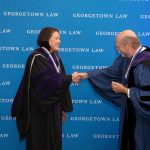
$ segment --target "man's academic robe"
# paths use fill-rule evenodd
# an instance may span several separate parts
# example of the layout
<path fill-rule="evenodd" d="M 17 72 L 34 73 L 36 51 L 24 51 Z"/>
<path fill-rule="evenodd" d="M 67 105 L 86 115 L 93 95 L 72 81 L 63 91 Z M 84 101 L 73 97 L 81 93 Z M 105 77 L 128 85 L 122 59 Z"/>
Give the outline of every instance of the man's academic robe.
<path fill-rule="evenodd" d="M 12 107 L 12 116 L 16 118 L 17 126 L 20 136 L 20 140 L 26 139 L 26 150 L 62 150 L 62 118 L 61 111 L 69 112 L 73 110 L 72 106 L 70 94 L 69 90 L 69 86 L 71 82 L 71 76 L 65 75 L 65 71 L 62 63 L 60 59 L 59 60 L 61 70 L 60 73 L 57 72 L 52 61 L 47 53 L 45 53 L 43 49 L 39 48 L 32 53 L 29 57 L 27 61 L 23 77 L 14 100 Z"/>
<path fill-rule="evenodd" d="M 128 104 L 132 105 L 133 107 L 132 106 L 128 112 L 130 114 L 128 115 L 130 120 L 129 121 L 129 137 L 130 137 L 128 141 L 129 142 L 128 146 L 129 145 L 128 149 L 131 150 L 149 150 L 150 148 L 150 141 L 149 143 L 150 135 L 150 48 L 145 48 L 147 49 L 143 51 L 136 55 L 131 65 L 131 67 L 128 78 L 128 86 L 130 89 L 130 99 L 128 99 Z"/>
<path fill-rule="evenodd" d="M 117 94 L 112 91 L 111 86 L 111 81 L 114 81 L 119 82 L 125 85 L 127 83 L 126 82 L 125 78 L 124 78 L 128 62 L 128 59 L 120 56 L 116 60 L 112 66 L 103 70 L 100 70 L 88 72 L 90 82 L 96 91 L 102 96 L 108 100 L 121 107 L 121 113 L 120 132 L 119 149 L 122 150 L 149 150 L 150 148 L 150 141 L 149 143 L 150 135 L 150 62 L 148 61 L 142 63 L 143 62 L 144 58 L 143 61 L 140 57 L 136 60 L 141 60 L 139 61 L 135 61 L 132 66 L 130 72 L 129 76 L 131 81 L 127 81 L 130 83 L 133 79 L 134 81 L 134 85 L 128 85 L 130 89 L 130 95 L 131 99 L 127 99 L 127 96 L 123 94 Z M 146 58 L 146 59 L 150 59 L 150 56 Z M 133 68 L 134 68 L 134 72 L 132 72 Z M 131 76 L 131 72 L 134 73 Z M 141 63 L 141 64 L 138 65 L 138 63 Z"/>
<path fill-rule="evenodd" d="M 98 70 L 92 70 L 88 72 L 89 80 L 89 81 L 97 93 L 117 106 L 121 107 L 120 120 L 120 134 L 119 143 L 119 147 L 121 147 L 123 138 L 125 133 L 125 130 L 124 130 L 126 123 L 127 118 L 126 113 L 126 108 L 127 110 L 126 103 L 126 95 L 122 94 L 118 94 L 114 93 L 111 87 L 111 82 L 114 81 L 119 82 L 123 84 L 125 84 L 125 78 L 124 76 L 126 69 L 128 61 L 127 59 L 121 56 L 117 57 L 112 66 L 109 67 L 104 69 Z"/>

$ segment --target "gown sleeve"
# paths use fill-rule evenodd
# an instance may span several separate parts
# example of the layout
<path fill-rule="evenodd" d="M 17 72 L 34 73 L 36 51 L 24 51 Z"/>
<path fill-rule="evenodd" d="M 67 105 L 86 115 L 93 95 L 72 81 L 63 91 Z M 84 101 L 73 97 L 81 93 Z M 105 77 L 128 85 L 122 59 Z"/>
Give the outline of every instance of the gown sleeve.
<path fill-rule="evenodd" d="M 135 108 L 142 116 L 146 117 L 146 116 L 150 117 L 150 67 L 146 65 L 140 64 L 135 68 L 134 73 L 135 81 L 134 79 L 135 85 L 135 87 L 131 87 L 130 90 L 130 95 L 131 101 L 132 101 Z"/>
<path fill-rule="evenodd" d="M 40 55 L 39 58 L 34 61 L 32 69 L 31 78 L 31 89 L 32 95 L 31 93 L 32 98 L 34 101 L 38 106 L 41 111 L 44 111 L 54 106 L 57 102 L 62 101 L 66 95 L 67 91 L 68 91 L 68 87 L 70 84 L 72 80 L 71 81 L 71 76 L 66 76 L 65 74 L 61 73 L 57 73 L 54 67 L 52 65 L 54 64 L 47 63 L 44 57 L 43 59 Z"/>
<path fill-rule="evenodd" d="M 109 67 L 104 69 L 98 70 L 88 71 L 89 81 L 97 93 L 99 94 L 106 99 L 107 99 L 112 102 L 116 105 L 120 105 L 122 102 L 121 103 L 122 94 L 117 94 L 114 92 L 113 91 L 111 87 L 111 82 L 114 81 L 122 83 L 123 81 L 124 74 L 123 73 L 126 63 L 126 59 L 121 56 L 117 57 L 112 66 Z"/>

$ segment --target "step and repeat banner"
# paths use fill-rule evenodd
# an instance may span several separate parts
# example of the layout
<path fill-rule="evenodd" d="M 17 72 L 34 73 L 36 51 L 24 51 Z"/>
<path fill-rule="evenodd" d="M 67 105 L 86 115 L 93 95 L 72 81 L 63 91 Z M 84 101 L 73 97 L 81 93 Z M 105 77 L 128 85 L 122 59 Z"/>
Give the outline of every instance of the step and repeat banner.
<path fill-rule="evenodd" d="M 150 4 L 150 0 L 68 0 L 26 0 L 22 1 L 18 0 L 1 0 L 0 5 L 0 150 L 25 150 L 25 142 L 19 143 L 15 120 L 10 115 L 10 111 L 13 100 L 24 70 L 27 57 L 37 47 L 36 42 L 37 37 L 41 29 L 48 26 L 56 27 L 60 30 L 61 38 L 60 54 L 65 66 L 67 74 L 70 74 L 75 71 L 84 72 L 95 69 L 101 69 L 110 66 L 117 55 L 114 42 L 116 34 L 121 31 L 127 29 L 131 29 L 135 31 L 144 45 L 150 46 L 150 13 L 149 8 Z M 115 106 L 95 93 L 88 81 L 84 80 L 79 84 L 71 84 L 70 88 L 72 96 L 74 111 L 68 114 L 67 121 L 63 125 L 63 150 L 80 150 L 84 149 L 89 150 L 118 150 L 119 129 L 120 113 L 120 108 Z"/>

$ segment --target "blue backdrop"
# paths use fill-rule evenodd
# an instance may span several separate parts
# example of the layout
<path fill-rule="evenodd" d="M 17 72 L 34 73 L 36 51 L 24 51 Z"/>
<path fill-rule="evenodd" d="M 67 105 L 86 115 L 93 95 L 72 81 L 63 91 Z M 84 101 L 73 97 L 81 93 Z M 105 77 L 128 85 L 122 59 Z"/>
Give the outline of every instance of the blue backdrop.
<path fill-rule="evenodd" d="M 85 72 L 92 69 L 101 69 L 110 66 L 117 55 L 114 45 L 115 35 L 119 32 L 126 29 L 131 29 L 135 31 L 144 45 L 150 46 L 149 42 L 150 34 L 150 14 L 149 12 L 150 0 L 88 0 L 84 1 L 80 0 L 30 0 L 26 0 L 22 1 L 18 0 L 1 0 L 0 7 L 0 150 L 25 150 L 24 142 L 19 144 L 18 139 L 18 135 L 14 119 L 11 118 L 10 114 L 10 110 L 12 102 L 22 76 L 24 69 L 26 60 L 29 54 L 37 47 L 36 42 L 37 36 L 41 28 L 48 26 L 52 26 L 60 29 L 61 39 L 60 55 L 64 63 L 67 73 L 70 74 L 75 71 L 81 72 Z M 95 93 L 92 88 L 86 80 L 85 80 L 78 84 L 71 84 L 70 88 L 72 96 L 72 100 L 74 107 L 74 111 L 68 115 L 68 119 L 66 123 L 63 124 L 63 150 L 80 150 L 84 149 L 89 150 L 117 150 L 118 148 L 119 129 L 120 111 L 119 109 Z"/>

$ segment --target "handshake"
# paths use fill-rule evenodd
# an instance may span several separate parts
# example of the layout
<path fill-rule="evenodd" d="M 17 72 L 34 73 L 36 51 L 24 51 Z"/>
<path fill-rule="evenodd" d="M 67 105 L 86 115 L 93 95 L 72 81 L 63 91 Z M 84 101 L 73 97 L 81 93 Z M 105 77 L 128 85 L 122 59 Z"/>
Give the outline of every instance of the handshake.
<path fill-rule="evenodd" d="M 83 79 L 88 78 L 88 74 L 86 73 L 82 73 L 74 72 L 72 75 L 72 82 L 77 83 L 79 83 L 81 79 Z"/>

